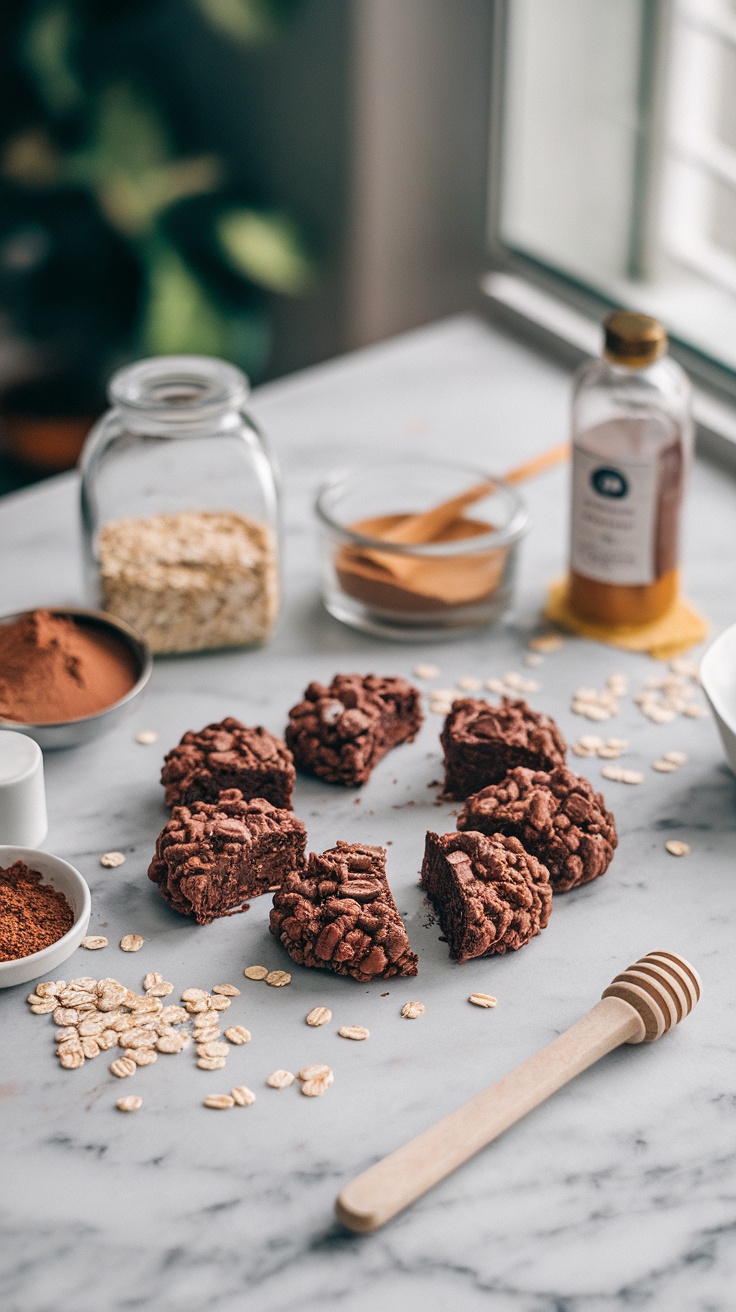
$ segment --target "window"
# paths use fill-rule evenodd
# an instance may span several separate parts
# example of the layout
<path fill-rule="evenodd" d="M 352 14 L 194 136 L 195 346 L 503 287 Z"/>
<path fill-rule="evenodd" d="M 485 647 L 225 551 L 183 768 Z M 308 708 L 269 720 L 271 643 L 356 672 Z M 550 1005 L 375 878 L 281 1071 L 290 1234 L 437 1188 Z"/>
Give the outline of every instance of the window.
<path fill-rule="evenodd" d="M 495 235 L 511 258 L 557 281 L 562 292 L 591 291 L 603 300 L 649 312 L 663 320 L 674 337 L 716 367 L 721 383 L 733 382 L 736 371 L 736 0 L 506 0 L 503 10 L 503 58 L 497 62 L 503 79 L 500 151 L 492 184 L 499 194 L 495 206 Z"/>

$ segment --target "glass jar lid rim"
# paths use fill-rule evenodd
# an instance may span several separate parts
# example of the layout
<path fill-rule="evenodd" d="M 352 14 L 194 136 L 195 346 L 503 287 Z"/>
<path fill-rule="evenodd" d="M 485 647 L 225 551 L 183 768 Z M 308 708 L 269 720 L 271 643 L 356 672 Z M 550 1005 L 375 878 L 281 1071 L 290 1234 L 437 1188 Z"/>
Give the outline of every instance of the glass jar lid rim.
<path fill-rule="evenodd" d="M 159 418 L 172 418 L 179 422 L 209 413 L 240 407 L 249 394 L 249 380 L 241 370 L 228 362 L 216 358 L 196 355 L 167 355 L 148 358 L 126 366 L 116 372 L 110 381 L 108 391 L 112 404 L 144 412 L 155 412 Z"/>

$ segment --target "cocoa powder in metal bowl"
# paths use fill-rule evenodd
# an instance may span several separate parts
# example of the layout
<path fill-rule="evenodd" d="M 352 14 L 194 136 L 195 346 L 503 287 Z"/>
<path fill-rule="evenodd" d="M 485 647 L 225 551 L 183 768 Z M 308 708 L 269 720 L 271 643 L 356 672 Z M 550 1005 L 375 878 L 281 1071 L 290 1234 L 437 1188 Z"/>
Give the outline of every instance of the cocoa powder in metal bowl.
<path fill-rule="evenodd" d="M 58 724 L 93 715 L 112 706 L 126 695 L 136 683 L 137 672 L 131 651 L 113 634 L 76 622 L 72 619 L 38 610 L 0 626 L 0 720 L 32 725 Z"/>

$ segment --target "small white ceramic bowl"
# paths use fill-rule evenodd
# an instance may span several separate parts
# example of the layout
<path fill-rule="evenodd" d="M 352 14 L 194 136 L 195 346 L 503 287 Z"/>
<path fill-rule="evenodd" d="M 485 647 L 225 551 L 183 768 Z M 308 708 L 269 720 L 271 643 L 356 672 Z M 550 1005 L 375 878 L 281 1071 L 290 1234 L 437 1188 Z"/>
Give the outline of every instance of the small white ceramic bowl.
<path fill-rule="evenodd" d="M 736 773 L 736 623 L 722 633 L 713 643 L 703 657 L 700 667 L 700 675 L 703 688 L 714 715 L 728 762 L 732 770 Z"/>
<path fill-rule="evenodd" d="M 53 973 L 79 946 L 87 931 L 91 909 L 90 891 L 82 875 L 67 862 L 48 853 L 29 848 L 0 845 L 0 867 L 7 868 L 19 859 L 42 875 L 43 881 L 64 894 L 75 915 L 74 924 L 64 936 L 46 948 L 28 956 L 11 961 L 0 962 L 0 988 L 15 986 Z"/>

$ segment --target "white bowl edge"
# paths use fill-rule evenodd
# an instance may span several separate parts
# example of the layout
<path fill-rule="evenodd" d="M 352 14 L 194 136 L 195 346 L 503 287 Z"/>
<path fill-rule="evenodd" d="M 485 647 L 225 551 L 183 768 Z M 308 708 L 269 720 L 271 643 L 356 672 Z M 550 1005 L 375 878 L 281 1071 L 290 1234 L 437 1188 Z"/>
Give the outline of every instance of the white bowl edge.
<path fill-rule="evenodd" d="M 75 920 L 70 930 L 56 942 L 30 956 L 7 962 L 0 962 L 0 989 L 15 986 L 39 978 L 52 972 L 78 948 L 87 930 L 91 912 L 91 898 L 88 885 L 78 870 L 67 862 L 49 853 L 30 848 L 0 844 L 0 867 L 6 868 L 19 860 L 41 873 L 43 879 L 65 895 L 75 913 Z"/>
<path fill-rule="evenodd" d="M 728 762 L 732 770 L 736 773 L 736 623 L 724 631 L 711 645 L 703 657 L 700 666 L 701 681 L 705 694 L 713 712 Z"/>

